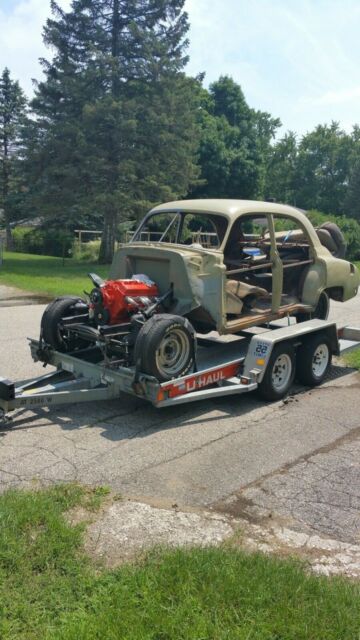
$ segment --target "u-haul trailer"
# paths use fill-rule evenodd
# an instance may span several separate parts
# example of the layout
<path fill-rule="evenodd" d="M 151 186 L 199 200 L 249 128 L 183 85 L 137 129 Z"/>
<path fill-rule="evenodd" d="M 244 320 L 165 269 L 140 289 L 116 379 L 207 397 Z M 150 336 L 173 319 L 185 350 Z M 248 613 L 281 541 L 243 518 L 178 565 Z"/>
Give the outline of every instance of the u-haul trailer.
<path fill-rule="evenodd" d="M 318 385 L 326 375 L 332 355 L 357 346 L 360 342 L 360 329 L 351 327 L 338 328 L 334 322 L 314 319 L 304 322 L 280 327 L 274 323 L 264 328 L 252 328 L 229 340 L 198 337 L 196 365 L 196 371 L 183 377 L 162 383 L 153 377 L 143 374 L 134 367 L 108 366 L 103 361 L 100 349 L 94 347 L 71 353 L 62 353 L 48 348 L 42 349 L 38 340 L 29 340 L 32 359 L 53 366 L 56 370 L 40 377 L 17 382 L 0 378 L 0 409 L 4 415 L 18 408 L 34 409 L 46 406 L 93 401 L 116 399 L 124 392 L 149 401 L 158 408 L 220 396 L 240 394 L 258 389 L 266 400 L 276 400 L 286 395 L 296 374 L 299 380 L 308 385 Z"/>

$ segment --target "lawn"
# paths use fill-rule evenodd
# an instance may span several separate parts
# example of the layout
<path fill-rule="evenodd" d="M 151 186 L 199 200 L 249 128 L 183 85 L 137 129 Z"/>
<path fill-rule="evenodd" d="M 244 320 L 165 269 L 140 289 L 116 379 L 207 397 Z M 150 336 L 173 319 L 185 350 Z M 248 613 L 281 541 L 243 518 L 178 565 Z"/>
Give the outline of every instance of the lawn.
<path fill-rule="evenodd" d="M 106 279 L 109 271 L 109 266 L 76 262 L 66 258 L 65 267 L 61 258 L 17 253 L 5 252 L 3 264 L 0 268 L 0 284 L 5 284 L 25 290 L 52 297 L 65 294 L 82 295 L 84 290 L 90 290 L 94 287 L 87 276 L 88 272 L 95 272 Z"/>
<path fill-rule="evenodd" d="M 344 354 L 343 356 L 343 360 L 345 361 L 348 366 L 353 367 L 360 370 L 360 348 L 359 348 Z"/>
<path fill-rule="evenodd" d="M 65 267 L 61 258 L 9 252 L 5 252 L 4 261 L 0 269 L 0 284 L 7 284 L 28 291 L 52 297 L 67 294 L 82 295 L 84 290 L 88 291 L 93 287 L 86 275 L 90 272 L 94 272 L 106 279 L 109 271 L 109 266 L 74 261 L 70 259 L 65 259 Z M 360 269 L 360 263 L 357 264 Z"/>
<path fill-rule="evenodd" d="M 360 634 L 360 584 L 336 578 L 317 577 L 307 574 L 303 567 L 294 561 L 279 560 L 260 554 L 250 555 L 230 546 L 208 549 L 172 550 L 157 549 L 141 560 L 110 571 L 94 565 L 83 551 L 82 542 L 84 525 L 70 526 L 64 515 L 65 511 L 79 504 L 96 511 L 106 493 L 100 489 L 87 490 L 75 485 L 63 485 L 36 492 L 10 491 L 0 496 L 0 636 L 2 640 L 38 639 L 65 640 L 287 640 L 355 640 Z"/>

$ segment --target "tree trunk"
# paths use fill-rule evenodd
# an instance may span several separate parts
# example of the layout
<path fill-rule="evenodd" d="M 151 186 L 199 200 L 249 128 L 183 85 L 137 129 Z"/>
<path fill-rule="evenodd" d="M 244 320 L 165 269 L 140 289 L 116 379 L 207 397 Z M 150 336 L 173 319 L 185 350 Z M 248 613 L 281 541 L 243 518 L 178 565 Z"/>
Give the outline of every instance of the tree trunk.
<path fill-rule="evenodd" d="M 113 258 L 115 245 L 116 233 L 116 212 L 112 212 L 105 215 L 104 222 L 104 227 L 102 236 L 99 255 L 99 264 L 107 264 L 111 263 Z"/>
<path fill-rule="evenodd" d="M 5 221 L 6 229 L 6 244 L 5 242 L 6 249 L 7 251 L 11 251 L 13 248 L 13 240 L 11 228 L 10 223 L 10 221 L 5 217 L 6 223 Z"/>
<path fill-rule="evenodd" d="M 119 0 L 113 0 L 111 35 L 111 52 L 113 60 L 112 77 L 112 84 L 111 91 L 114 98 L 118 98 L 120 87 L 119 73 L 117 64 L 119 51 L 120 25 L 120 5 Z M 115 210 L 105 212 L 104 221 L 104 226 L 99 255 L 99 264 L 105 264 L 111 263 L 113 258 L 115 245 L 117 214 Z M 112 194 L 116 187 L 116 171 L 113 170 L 117 163 L 116 153 L 113 147 L 111 138 L 110 137 L 109 154 L 109 161 L 112 166 L 111 176 L 109 182 L 109 192 Z"/>

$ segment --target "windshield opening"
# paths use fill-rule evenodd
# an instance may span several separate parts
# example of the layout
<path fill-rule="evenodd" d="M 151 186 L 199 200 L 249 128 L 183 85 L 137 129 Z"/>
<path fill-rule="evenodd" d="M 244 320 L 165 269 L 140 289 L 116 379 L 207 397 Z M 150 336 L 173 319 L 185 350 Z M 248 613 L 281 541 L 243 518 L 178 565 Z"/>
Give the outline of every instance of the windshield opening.
<path fill-rule="evenodd" d="M 227 219 L 223 216 L 216 214 L 184 212 L 179 211 L 177 212 L 161 212 L 152 214 L 146 217 L 138 230 L 133 237 L 132 241 L 171 243 L 187 245 L 199 245 L 203 248 L 214 249 L 218 249 L 221 245 L 227 229 L 228 223 Z"/>

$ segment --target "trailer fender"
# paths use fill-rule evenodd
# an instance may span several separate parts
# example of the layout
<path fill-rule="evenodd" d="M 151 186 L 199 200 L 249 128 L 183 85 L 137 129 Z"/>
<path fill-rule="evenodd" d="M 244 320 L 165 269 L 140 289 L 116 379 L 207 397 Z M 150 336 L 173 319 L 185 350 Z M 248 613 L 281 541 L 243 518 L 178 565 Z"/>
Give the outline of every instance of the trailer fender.
<path fill-rule="evenodd" d="M 301 323 L 279 328 L 259 334 L 254 335 L 250 342 L 248 351 L 244 363 L 243 375 L 259 383 L 262 381 L 273 350 L 274 346 L 282 342 L 294 344 L 295 348 L 305 343 L 307 339 L 317 333 L 322 332 L 328 337 L 333 355 L 340 355 L 336 324 L 332 322 L 314 319 Z"/>

